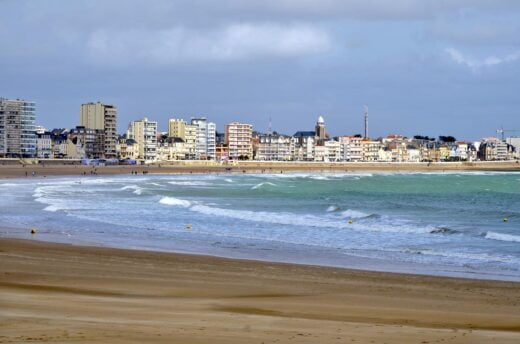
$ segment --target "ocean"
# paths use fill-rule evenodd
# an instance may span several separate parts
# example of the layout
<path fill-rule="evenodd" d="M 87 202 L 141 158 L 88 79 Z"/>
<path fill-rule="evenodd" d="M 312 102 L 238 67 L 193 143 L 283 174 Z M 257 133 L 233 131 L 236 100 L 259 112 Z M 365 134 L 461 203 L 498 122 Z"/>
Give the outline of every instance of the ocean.
<path fill-rule="evenodd" d="M 453 173 L 330 173 L 147 175 L 59 177 L 0 180 L 0 237 L 29 237 L 30 228 L 37 228 L 35 239 L 80 244 L 213 255 L 233 258 L 262 260 L 386 271 L 520 281 L 520 173 L 459 172 Z"/>

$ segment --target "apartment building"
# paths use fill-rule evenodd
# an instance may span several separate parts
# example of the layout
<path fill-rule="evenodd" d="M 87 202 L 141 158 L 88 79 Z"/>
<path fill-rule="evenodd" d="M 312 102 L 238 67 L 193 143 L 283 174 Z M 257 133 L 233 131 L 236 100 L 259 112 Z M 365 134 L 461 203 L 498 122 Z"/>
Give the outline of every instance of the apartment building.
<path fill-rule="evenodd" d="M 188 124 L 182 119 L 170 119 L 168 125 L 168 138 L 178 138 L 183 140 L 185 144 L 186 155 L 186 159 L 192 160 L 197 158 L 197 125 Z"/>
<path fill-rule="evenodd" d="M 363 157 L 362 140 L 364 139 L 360 136 L 342 136 L 338 138 L 340 147 L 341 160 L 346 161 L 350 161 L 354 162 L 361 161 Z"/>
<path fill-rule="evenodd" d="M 506 142 L 503 141 L 497 138 L 492 137 L 490 138 L 485 138 L 481 144 L 479 148 L 478 157 L 482 160 L 486 160 L 490 161 L 497 160 L 508 160 L 513 159 L 514 155 L 514 147 Z"/>
<path fill-rule="evenodd" d="M 36 146 L 37 140 L 35 130 L 35 103 L 28 101 L 18 99 L 14 100 L 0 98 L 0 157 L 28 158 L 36 156 Z"/>
<path fill-rule="evenodd" d="M 78 126 L 70 131 L 69 136 L 77 145 L 83 147 L 85 154 L 84 158 L 94 159 L 98 159 L 104 157 L 104 130 L 100 129 L 94 129 L 86 128 L 82 126 Z"/>
<path fill-rule="evenodd" d="M 215 153 L 216 145 L 216 124 L 212 122 L 208 122 L 205 117 L 200 117 L 196 118 L 191 118 L 191 125 L 196 126 L 195 158 L 201 160 L 214 160 L 216 157 Z"/>
<path fill-rule="evenodd" d="M 114 105 L 104 104 L 100 102 L 90 103 L 82 104 L 80 110 L 80 126 L 91 129 L 103 130 L 104 141 L 103 144 L 104 158 L 110 159 L 117 157 L 116 146 L 118 139 L 116 126 L 117 122 L 117 109 Z"/>
<path fill-rule="evenodd" d="M 153 121 L 149 121 L 145 116 L 143 119 L 131 122 L 129 125 L 127 132 L 127 139 L 133 139 L 137 143 L 138 159 L 142 159 L 148 161 L 152 161 L 156 160 L 157 156 L 157 122 Z"/>
<path fill-rule="evenodd" d="M 136 160 L 139 158 L 139 154 L 137 142 L 135 140 L 131 139 L 124 138 L 120 138 L 116 147 L 118 154 L 119 158 L 121 159 L 125 159 Z"/>
<path fill-rule="evenodd" d="M 253 159 L 252 133 L 252 124 L 246 124 L 237 122 L 233 122 L 225 125 L 225 143 L 229 150 L 229 159 Z"/>
<path fill-rule="evenodd" d="M 368 139 L 369 138 L 365 138 L 361 140 L 362 154 L 362 161 L 369 162 L 371 162 L 378 161 L 379 153 L 379 151 L 382 146 L 381 142 Z"/>
<path fill-rule="evenodd" d="M 184 140 L 185 140 L 185 132 L 186 122 L 182 119 L 169 119 L 168 124 L 168 137 L 173 137 L 180 138 Z"/>
<path fill-rule="evenodd" d="M 188 154 L 186 147 L 185 141 L 183 139 L 176 137 L 168 137 L 167 135 L 161 137 L 158 141 L 157 156 L 158 160 L 163 161 L 180 160 L 184 160 Z"/>
<path fill-rule="evenodd" d="M 285 161 L 292 160 L 293 142 L 290 136 L 281 135 L 274 133 L 276 134 L 267 134 L 258 136 L 258 142 L 255 157 L 256 160 L 274 161 Z"/>

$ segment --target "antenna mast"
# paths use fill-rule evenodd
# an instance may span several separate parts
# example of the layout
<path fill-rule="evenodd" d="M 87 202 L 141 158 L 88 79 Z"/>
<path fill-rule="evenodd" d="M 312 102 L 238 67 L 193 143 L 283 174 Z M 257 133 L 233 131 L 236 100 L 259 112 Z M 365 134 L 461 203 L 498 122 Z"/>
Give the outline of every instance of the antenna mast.
<path fill-rule="evenodd" d="M 272 119 L 270 115 L 269 119 L 268 130 L 268 134 L 271 135 L 272 135 L 273 131 L 272 130 Z"/>
<path fill-rule="evenodd" d="M 368 138 L 368 107 L 366 104 L 364 107 L 364 138 Z"/>

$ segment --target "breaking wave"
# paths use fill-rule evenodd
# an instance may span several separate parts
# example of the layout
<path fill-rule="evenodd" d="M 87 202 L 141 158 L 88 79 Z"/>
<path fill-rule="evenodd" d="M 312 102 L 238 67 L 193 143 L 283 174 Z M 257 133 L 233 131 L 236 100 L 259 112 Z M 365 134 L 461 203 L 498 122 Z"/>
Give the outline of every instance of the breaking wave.
<path fill-rule="evenodd" d="M 276 184 L 269 182 L 263 182 L 258 184 L 257 184 L 252 187 L 251 189 L 257 189 L 262 187 L 266 185 L 269 186 L 277 186 Z"/>
<path fill-rule="evenodd" d="M 210 185 L 209 183 L 202 181 L 169 181 L 168 183 L 172 185 L 191 186 L 205 186 Z"/>
<path fill-rule="evenodd" d="M 341 213 L 342 217 L 349 219 L 361 218 L 365 218 L 370 216 L 372 215 L 363 212 L 349 209 L 346 210 L 342 212 Z"/>
<path fill-rule="evenodd" d="M 123 187 L 119 190 L 133 190 L 133 193 L 139 195 L 141 195 L 144 189 L 136 185 L 128 185 Z"/>
<path fill-rule="evenodd" d="M 54 205 L 49 205 L 43 209 L 44 211 L 55 212 L 63 209 Z"/>
<path fill-rule="evenodd" d="M 339 210 L 340 208 L 338 206 L 332 205 L 330 206 L 325 210 L 328 212 L 334 212 Z"/>
<path fill-rule="evenodd" d="M 511 242 L 520 242 L 520 236 L 516 235 L 515 235 L 500 233 L 490 231 L 486 233 L 485 238 L 488 239 Z"/>
<path fill-rule="evenodd" d="M 179 199 L 172 197 L 164 197 L 159 200 L 159 202 L 160 204 L 177 206 L 186 207 L 190 207 L 192 203 L 186 200 Z"/>

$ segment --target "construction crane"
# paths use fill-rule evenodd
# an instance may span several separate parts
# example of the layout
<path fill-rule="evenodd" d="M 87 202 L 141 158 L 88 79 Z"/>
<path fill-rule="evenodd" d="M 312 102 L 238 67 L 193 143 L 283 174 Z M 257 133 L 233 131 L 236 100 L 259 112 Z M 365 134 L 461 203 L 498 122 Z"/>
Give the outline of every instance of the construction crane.
<path fill-rule="evenodd" d="M 503 142 L 505 139 L 505 133 L 510 132 L 520 132 L 520 129 L 504 129 L 503 127 L 501 128 L 496 130 L 497 135 L 501 135 Z"/>

